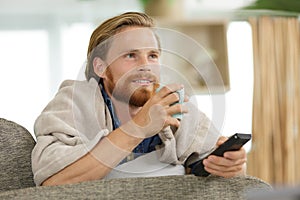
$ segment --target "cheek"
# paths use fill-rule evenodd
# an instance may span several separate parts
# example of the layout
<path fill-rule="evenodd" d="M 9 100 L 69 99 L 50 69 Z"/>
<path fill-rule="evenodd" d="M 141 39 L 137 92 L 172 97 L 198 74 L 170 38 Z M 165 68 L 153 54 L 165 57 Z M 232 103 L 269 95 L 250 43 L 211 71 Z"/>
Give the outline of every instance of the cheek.
<path fill-rule="evenodd" d="M 153 65 L 153 67 L 151 69 L 152 73 L 156 75 L 158 79 L 160 79 L 161 67 L 159 64 L 157 64 Z"/>
<path fill-rule="evenodd" d="M 119 64 L 121 65 L 115 65 L 112 69 L 111 71 L 113 75 L 116 78 L 114 79 L 118 79 L 125 78 L 126 75 L 129 75 L 130 72 L 135 69 L 135 66 L 133 65 L 129 65 L 125 63 Z"/>
<path fill-rule="evenodd" d="M 117 62 L 112 63 L 110 66 L 109 64 L 108 70 L 110 74 L 110 76 L 114 78 L 114 80 L 119 79 L 124 73 L 124 71 L 121 64 Z"/>

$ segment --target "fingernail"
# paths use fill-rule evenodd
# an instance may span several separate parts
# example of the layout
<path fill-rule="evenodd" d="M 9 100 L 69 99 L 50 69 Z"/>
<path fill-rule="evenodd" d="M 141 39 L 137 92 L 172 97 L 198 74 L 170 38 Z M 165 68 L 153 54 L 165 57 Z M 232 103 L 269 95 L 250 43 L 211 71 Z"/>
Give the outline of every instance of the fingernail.
<path fill-rule="evenodd" d="M 208 157 L 209 162 L 210 161 L 213 161 L 214 159 L 214 158 L 210 156 L 211 157 Z"/>

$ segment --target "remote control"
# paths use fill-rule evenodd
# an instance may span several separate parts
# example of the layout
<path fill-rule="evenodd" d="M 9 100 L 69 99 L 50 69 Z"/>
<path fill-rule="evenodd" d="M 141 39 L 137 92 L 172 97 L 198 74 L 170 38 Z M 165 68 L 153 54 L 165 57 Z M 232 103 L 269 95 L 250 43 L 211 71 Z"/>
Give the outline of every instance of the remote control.
<path fill-rule="evenodd" d="M 211 155 L 222 156 L 227 151 L 234 151 L 238 150 L 247 142 L 251 139 L 251 134 L 247 134 L 237 133 L 233 135 L 226 141 L 213 151 L 213 152 L 203 159 L 197 161 L 191 164 L 186 165 L 190 168 L 191 168 L 191 173 L 197 176 L 203 176 L 205 177 L 209 175 L 210 173 L 207 172 L 204 168 L 203 162 L 202 161 L 206 158 Z M 188 159 L 187 162 L 185 163 L 188 163 Z"/>

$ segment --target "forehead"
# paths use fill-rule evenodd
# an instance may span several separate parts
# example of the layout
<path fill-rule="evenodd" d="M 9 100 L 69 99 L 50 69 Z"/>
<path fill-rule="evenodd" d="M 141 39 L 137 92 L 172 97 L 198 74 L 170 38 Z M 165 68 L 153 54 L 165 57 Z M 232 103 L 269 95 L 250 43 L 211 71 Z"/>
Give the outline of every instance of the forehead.
<path fill-rule="evenodd" d="M 131 27 L 127 27 L 125 28 L 124 28 L 119 32 L 111 38 L 111 43 L 108 55 L 113 56 L 111 55 L 117 56 L 118 54 L 120 55 L 125 52 L 132 50 L 147 49 L 154 49 L 158 50 L 158 42 L 156 37 L 152 29 L 150 28 Z"/>

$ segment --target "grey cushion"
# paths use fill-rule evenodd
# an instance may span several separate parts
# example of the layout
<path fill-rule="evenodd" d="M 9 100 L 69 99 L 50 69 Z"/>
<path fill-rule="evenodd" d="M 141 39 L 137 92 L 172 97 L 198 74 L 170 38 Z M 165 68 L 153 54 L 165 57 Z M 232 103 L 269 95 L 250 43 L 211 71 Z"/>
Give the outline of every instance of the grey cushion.
<path fill-rule="evenodd" d="M 0 194 L 0 199 L 74 199 L 122 199 L 126 200 L 133 199 L 213 199 L 211 200 L 218 199 L 227 200 L 246 199 L 246 195 L 250 192 L 253 192 L 271 190 L 271 186 L 261 180 L 251 176 L 243 177 L 236 177 L 228 179 L 213 176 L 205 177 L 198 177 L 191 175 L 185 175 L 183 176 L 171 176 L 159 177 L 137 178 L 131 178 L 104 180 L 100 180 L 67 185 L 46 187 L 45 186 L 35 187 L 18 190 L 14 190 L 6 192 Z"/>
<path fill-rule="evenodd" d="M 31 165 L 31 152 L 35 144 L 35 141 L 29 132 L 25 128 L 18 124 L 14 122 L 6 120 L 7 119 L 0 118 L 0 184 L 0 191 L 4 191 L 14 189 L 24 188 L 34 186 L 32 170 Z"/>

